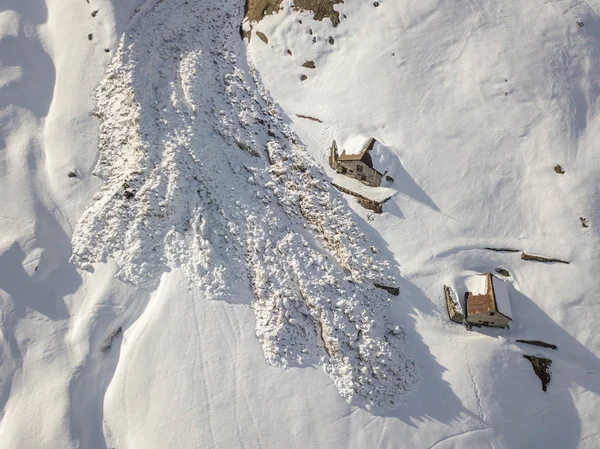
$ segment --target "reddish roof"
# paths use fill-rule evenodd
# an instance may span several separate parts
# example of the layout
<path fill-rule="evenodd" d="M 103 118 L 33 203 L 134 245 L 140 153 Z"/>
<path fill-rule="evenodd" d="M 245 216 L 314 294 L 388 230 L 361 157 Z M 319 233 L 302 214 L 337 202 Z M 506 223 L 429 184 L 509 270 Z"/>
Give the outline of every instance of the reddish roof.
<path fill-rule="evenodd" d="M 471 292 L 466 293 L 467 316 L 475 315 L 484 313 L 485 314 L 491 312 L 499 312 L 497 307 L 492 282 L 492 277 L 491 273 L 480 275 L 486 277 L 487 287 L 484 293 L 480 294 L 474 294 Z"/>

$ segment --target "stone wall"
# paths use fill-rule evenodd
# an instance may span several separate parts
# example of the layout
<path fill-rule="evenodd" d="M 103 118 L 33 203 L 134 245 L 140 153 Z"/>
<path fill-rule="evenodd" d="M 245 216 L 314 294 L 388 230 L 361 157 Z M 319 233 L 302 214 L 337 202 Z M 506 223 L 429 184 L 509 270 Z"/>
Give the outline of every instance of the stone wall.
<path fill-rule="evenodd" d="M 457 298 L 453 296 L 452 291 L 448 286 L 444 285 L 445 296 L 449 318 L 453 321 L 457 323 L 461 324 L 465 321 L 465 317 L 460 308 Z"/>
<path fill-rule="evenodd" d="M 336 142 L 334 140 L 330 149 L 329 163 L 331 167 L 335 170 L 337 170 L 339 164 L 338 161 L 338 151 Z"/>
<path fill-rule="evenodd" d="M 509 324 L 511 320 L 506 317 L 498 312 L 488 312 L 474 315 L 469 315 L 466 321 L 471 324 L 478 326 L 498 327 L 505 328 Z"/>
<path fill-rule="evenodd" d="M 381 184 L 382 175 L 375 170 L 369 167 L 364 163 L 360 161 L 339 161 L 337 169 L 338 173 L 357 179 L 367 185 L 377 187 Z"/>
<path fill-rule="evenodd" d="M 337 184 L 333 183 L 332 184 L 334 187 L 343 192 L 353 196 L 357 198 L 360 205 L 367 209 L 374 211 L 376 213 L 383 213 L 383 204 L 392 197 L 389 197 L 380 202 L 372 200 L 359 194 L 341 186 Z"/>

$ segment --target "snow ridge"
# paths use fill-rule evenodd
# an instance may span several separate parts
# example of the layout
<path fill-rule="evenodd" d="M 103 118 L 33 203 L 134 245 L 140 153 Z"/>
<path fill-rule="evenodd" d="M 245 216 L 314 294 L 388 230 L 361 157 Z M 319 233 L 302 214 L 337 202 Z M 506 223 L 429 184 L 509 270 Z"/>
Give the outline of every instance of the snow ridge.
<path fill-rule="evenodd" d="M 245 63 L 244 49 L 238 34 L 243 15 L 243 1 L 231 0 L 214 3 L 204 1 L 162 0 L 143 16 L 123 39 L 95 95 L 100 126 L 100 156 L 94 173 L 105 182 L 77 226 L 73 238 L 73 263 L 91 270 L 94 264 L 113 258 L 119 266 L 118 277 L 130 283 L 154 282 L 162 272 L 174 268 L 183 269 L 191 281 L 201 287 L 208 298 L 234 300 L 249 280 L 255 297 L 256 332 L 268 363 L 282 366 L 321 363 L 346 401 L 360 406 L 393 407 L 401 396 L 418 384 L 417 369 L 404 353 L 403 332 L 385 320 L 391 300 L 388 293 L 373 284 L 396 285 L 398 273 L 394 263 L 381 254 L 360 228 L 351 209 L 303 149 Z"/>

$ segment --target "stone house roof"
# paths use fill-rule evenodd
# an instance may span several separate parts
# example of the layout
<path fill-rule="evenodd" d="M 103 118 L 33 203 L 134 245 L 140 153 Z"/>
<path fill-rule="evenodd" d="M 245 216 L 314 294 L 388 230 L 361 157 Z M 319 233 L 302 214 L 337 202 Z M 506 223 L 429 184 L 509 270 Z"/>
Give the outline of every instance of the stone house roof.
<path fill-rule="evenodd" d="M 344 150 L 337 160 L 342 161 L 360 161 L 366 164 L 370 168 L 374 169 L 373 164 L 371 157 L 369 153 L 377 142 L 376 138 L 370 138 L 360 152 L 356 153 L 348 153 Z"/>
<path fill-rule="evenodd" d="M 507 288 L 504 282 L 489 273 L 477 275 L 472 277 L 467 286 L 472 291 L 468 291 L 465 296 L 466 300 L 467 316 L 486 314 L 493 312 L 501 314 L 507 318 L 512 320 Z"/>

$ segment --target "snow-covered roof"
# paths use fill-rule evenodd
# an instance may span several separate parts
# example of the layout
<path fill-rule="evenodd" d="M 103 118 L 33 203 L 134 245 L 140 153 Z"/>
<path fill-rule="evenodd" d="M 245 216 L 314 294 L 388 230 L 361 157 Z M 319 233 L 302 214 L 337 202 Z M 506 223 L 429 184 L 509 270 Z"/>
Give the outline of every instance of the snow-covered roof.
<path fill-rule="evenodd" d="M 486 275 L 477 274 L 469 277 L 465 281 L 465 285 L 468 291 L 474 296 L 486 295 L 488 291 L 488 283 Z"/>
<path fill-rule="evenodd" d="M 381 174 L 389 171 L 390 167 L 394 165 L 396 158 L 385 145 L 373 138 L 369 138 L 362 136 L 355 136 L 344 141 L 342 145 L 338 147 L 341 152 L 340 160 L 362 160 Z M 368 160 L 365 160 L 365 155 L 367 155 Z"/>
<path fill-rule="evenodd" d="M 359 136 L 353 136 L 341 142 L 341 146 L 338 148 L 347 155 L 358 155 L 362 152 L 366 145 L 370 142 L 371 138 L 363 136 L 357 135 Z"/>
<path fill-rule="evenodd" d="M 497 310 L 501 313 L 509 318 L 512 318 L 512 314 L 508 290 L 508 283 L 492 275 L 492 282 L 496 303 Z"/>

